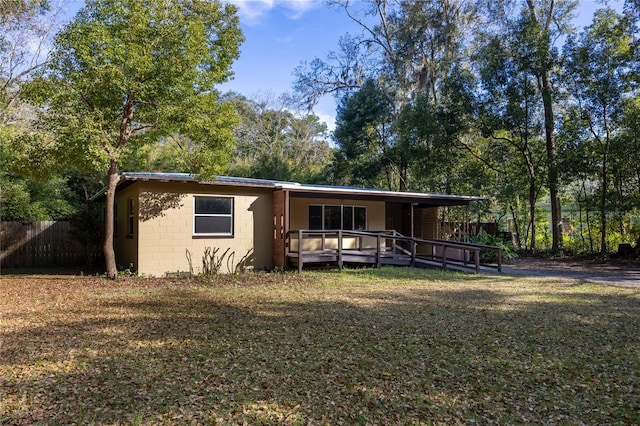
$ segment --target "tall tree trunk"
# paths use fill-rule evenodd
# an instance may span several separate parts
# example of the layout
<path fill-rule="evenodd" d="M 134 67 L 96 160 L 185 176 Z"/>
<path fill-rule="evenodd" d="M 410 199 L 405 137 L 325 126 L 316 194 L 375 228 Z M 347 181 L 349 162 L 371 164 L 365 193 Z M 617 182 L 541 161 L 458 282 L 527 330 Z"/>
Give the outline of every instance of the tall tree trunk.
<path fill-rule="evenodd" d="M 548 182 L 551 208 L 552 246 L 552 251 L 561 251 L 563 246 L 562 237 L 562 224 L 561 205 L 559 196 L 558 167 L 557 153 L 554 129 L 554 122 L 551 75 L 550 65 L 546 64 L 537 74 L 538 86 L 542 96 L 544 112 L 544 119 L 548 173 Z M 536 12 L 536 6 L 533 0 L 526 0 L 527 6 L 533 20 L 541 25 L 545 41 L 544 51 L 539 52 L 546 57 L 550 57 L 552 45 L 549 39 L 552 24 L 556 5 L 555 0 L 550 0 L 547 10 L 544 17 L 538 16 Z"/>
<path fill-rule="evenodd" d="M 118 275 L 114 247 L 114 227 L 115 205 L 115 195 L 117 184 L 119 179 L 117 158 L 120 149 L 127 143 L 131 136 L 132 132 L 131 124 L 133 119 L 136 103 L 135 98 L 128 94 L 126 100 L 120 124 L 120 132 L 118 142 L 114 150 L 110 152 L 111 157 L 108 172 L 108 179 L 106 196 L 105 215 L 105 232 L 103 244 L 103 251 L 105 259 L 106 272 L 107 278 L 116 280 Z"/>
<path fill-rule="evenodd" d="M 583 218 L 583 204 L 580 199 L 580 196 L 581 192 L 579 192 L 577 196 L 577 200 L 579 208 L 579 221 L 580 237 L 582 250 L 586 251 L 586 243 L 584 233 L 584 227 L 585 229 Z"/>
<path fill-rule="evenodd" d="M 516 211 L 512 203 L 509 206 L 514 226 L 516 237 L 516 246 L 519 248 L 523 247 L 522 246 L 521 241 L 520 228 L 519 230 L 518 217 Z M 525 245 L 525 250 L 526 248 L 526 243 Z M 478 219 L 478 223 L 480 222 Z"/>
<path fill-rule="evenodd" d="M 107 278 L 113 279 L 117 279 L 117 269 L 114 249 L 113 245 L 114 239 L 114 212 L 116 187 L 119 179 L 117 162 L 111 158 L 108 173 L 108 181 L 106 194 L 105 211 L 105 228 L 103 244 L 103 251 L 105 260 L 106 272 Z"/>
<path fill-rule="evenodd" d="M 585 195 L 585 211 L 587 226 L 587 230 L 589 242 L 590 253 L 594 254 L 593 239 L 591 227 L 591 221 L 589 213 L 590 208 L 588 198 L 587 196 L 586 181 L 583 179 L 582 183 L 583 191 Z"/>
<path fill-rule="evenodd" d="M 559 194 L 558 169 L 557 151 L 555 138 L 553 109 L 552 100 L 552 92 L 551 75 L 550 71 L 545 71 L 539 78 L 539 84 L 542 94 L 544 111 L 545 131 L 548 172 L 548 181 L 551 207 L 552 243 L 552 250 L 557 251 L 561 250 L 563 245 L 562 238 L 562 221 L 561 206 Z"/>
<path fill-rule="evenodd" d="M 602 171 L 600 208 L 601 240 L 600 254 L 601 252 L 603 254 L 607 252 L 607 210 L 608 180 L 608 141 L 605 145 L 602 161 Z"/>
<path fill-rule="evenodd" d="M 530 248 L 533 253 L 536 249 L 536 213 L 535 209 L 536 205 L 536 187 L 535 180 L 530 180 L 529 185 L 529 211 L 530 219 L 531 239 Z"/>

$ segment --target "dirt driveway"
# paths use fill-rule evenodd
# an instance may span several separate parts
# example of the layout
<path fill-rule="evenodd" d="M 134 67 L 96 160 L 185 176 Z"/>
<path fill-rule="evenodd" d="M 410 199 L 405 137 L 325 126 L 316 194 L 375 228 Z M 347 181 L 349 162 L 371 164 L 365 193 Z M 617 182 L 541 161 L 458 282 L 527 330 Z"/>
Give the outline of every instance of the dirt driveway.
<path fill-rule="evenodd" d="M 598 262 L 587 260 L 563 259 L 518 258 L 503 266 L 503 273 L 510 275 L 525 275 L 544 276 L 576 279 L 588 282 L 601 283 L 620 286 L 640 288 L 640 261 L 621 261 L 615 260 Z"/>

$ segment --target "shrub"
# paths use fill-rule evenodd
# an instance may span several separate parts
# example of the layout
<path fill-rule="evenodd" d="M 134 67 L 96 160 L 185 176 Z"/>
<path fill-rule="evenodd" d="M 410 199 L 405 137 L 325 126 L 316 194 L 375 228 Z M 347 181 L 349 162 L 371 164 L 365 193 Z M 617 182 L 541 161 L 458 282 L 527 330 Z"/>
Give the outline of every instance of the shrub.
<path fill-rule="evenodd" d="M 483 230 L 483 231 L 472 237 L 471 242 L 478 244 L 496 247 L 502 249 L 502 256 L 504 260 L 511 260 L 516 258 L 517 254 L 515 249 L 511 242 L 507 242 L 503 239 L 493 235 L 489 234 Z M 482 263 L 493 263 L 497 261 L 495 252 L 489 251 L 481 250 L 480 255 Z"/>

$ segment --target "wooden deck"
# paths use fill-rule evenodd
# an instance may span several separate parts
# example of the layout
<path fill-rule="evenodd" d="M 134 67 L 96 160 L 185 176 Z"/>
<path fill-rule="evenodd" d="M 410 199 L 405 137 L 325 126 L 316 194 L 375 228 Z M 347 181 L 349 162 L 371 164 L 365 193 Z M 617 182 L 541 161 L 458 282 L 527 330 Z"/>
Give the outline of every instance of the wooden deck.
<path fill-rule="evenodd" d="M 287 254 L 289 262 L 301 272 L 305 265 L 329 265 L 336 266 L 340 269 L 346 264 L 375 266 L 380 267 L 384 265 L 407 266 L 430 268 L 437 268 L 479 272 L 486 269 L 502 271 L 502 250 L 496 247 L 444 240 L 424 239 L 404 236 L 394 231 L 347 231 L 343 230 L 323 231 L 300 230 L 291 232 L 288 236 L 289 250 Z M 490 251 L 495 252 L 496 264 L 481 264 L 480 251 Z"/>

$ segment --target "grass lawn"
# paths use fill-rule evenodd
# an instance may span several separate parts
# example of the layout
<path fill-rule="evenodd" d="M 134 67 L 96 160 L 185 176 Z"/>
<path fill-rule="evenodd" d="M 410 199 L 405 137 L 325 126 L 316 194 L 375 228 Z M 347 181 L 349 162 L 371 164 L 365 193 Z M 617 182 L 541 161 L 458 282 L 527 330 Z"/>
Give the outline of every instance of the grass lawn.
<path fill-rule="evenodd" d="M 112 282 L 93 277 L 53 276 L 3 276 L 0 280 L 0 424 L 326 424 L 330 425 L 377 424 L 640 424 L 640 291 L 568 280 L 460 274 L 406 269 L 386 269 L 296 274 L 262 273 L 217 277 L 208 282 L 182 279 L 129 279 Z"/>

